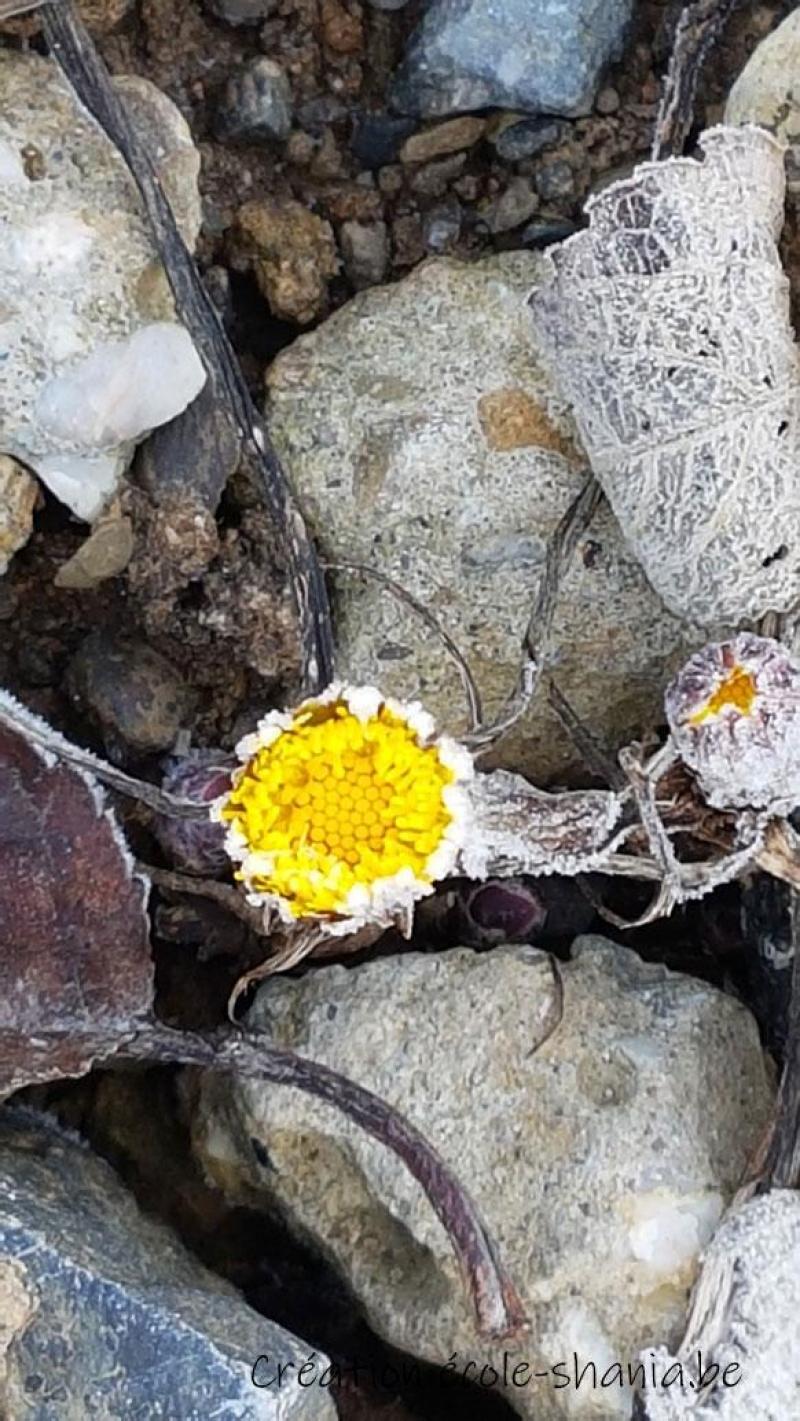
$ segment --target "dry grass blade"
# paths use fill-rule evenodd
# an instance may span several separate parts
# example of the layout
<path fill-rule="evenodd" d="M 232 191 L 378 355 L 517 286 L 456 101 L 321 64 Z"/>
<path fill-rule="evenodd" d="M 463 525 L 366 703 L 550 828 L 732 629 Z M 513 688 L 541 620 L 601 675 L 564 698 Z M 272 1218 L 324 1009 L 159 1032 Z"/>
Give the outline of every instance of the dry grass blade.
<path fill-rule="evenodd" d="M 233 351 L 191 257 L 186 248 L 148 156 L 71 1 L 42 5 L 42 23 L 50 50 L 80 99 L 124 157 L 138 186 L 174 296 L 178 314 L 191 335 L 202 358 L 215 399 L 229 411 L 239 438 L 247 443 L 262 472 L 267 501 L 283 547 L 300 624 L 304 685 L 311 692 L 331 680 L 333 661 L 333 642 L 327 594 L 322 573 L 303 519 L 264 424 L 253 405 Z"/>
<path fill-rule="evenodd" d="M 697 0 L 684 8 L 677 22 L 669 67 L 655 128 L 652 149 L 652 158 L 659 160 L 681 153 L 693 123 L 696 92 L 699 75 L 710 49 L 716 43 L 739 0 Z"/>
<path fill-rule="evenodd" d="M 523 659 L 516 685 L 500 715 L 494 721 L 481 725 L 462 739 L 474 753 L 488 750 L 519 721 L 525 713 L 535 694 L 544 668 L 560 587 L 580 538 L 585 534 L 603 498 L 602 492 L 596 480 L 590 475 L 582 489 L 561 519 L 548 543 L 544 570 L 535 601 L 523 638 Z"/>

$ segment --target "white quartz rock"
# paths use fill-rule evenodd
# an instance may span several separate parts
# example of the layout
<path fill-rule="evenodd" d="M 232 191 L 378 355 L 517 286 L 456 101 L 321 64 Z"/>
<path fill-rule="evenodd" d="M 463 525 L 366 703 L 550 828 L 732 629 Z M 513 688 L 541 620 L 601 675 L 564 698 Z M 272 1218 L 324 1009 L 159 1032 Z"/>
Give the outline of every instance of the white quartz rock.
<path fill-rule="evenodd" d="M 0 453 L 13 456 L 34 472 L 80 519 L 93 520 L 112 497 L 141 437 L 185 408 L 203 386 L 204 372 L 187 332 L 177 323 L 173 301 L 136 186 L 121 156 L 79 102 L 54 63 L 35 54 L 0 50 Z M 185 239 L 192 245 L 201 219 L 196 177 L 199 159 L 183 119 L 169 99 L 152 86 L 128 77 L 117 84 L 132 122 L 148 148 Z"/>
<path fill-rule="evenodd" d="M 61 439 L 77 444 L 101 449 L 134 440 L 176 416 L 197 396 L 205 381 L 205 369 L 185 328 L 169 322 L 155 322 L 138 330 L 124 341 L 100 344 L 77 367 L 51 379 L 40 392 L 35 414 L 42 427 Z"/>

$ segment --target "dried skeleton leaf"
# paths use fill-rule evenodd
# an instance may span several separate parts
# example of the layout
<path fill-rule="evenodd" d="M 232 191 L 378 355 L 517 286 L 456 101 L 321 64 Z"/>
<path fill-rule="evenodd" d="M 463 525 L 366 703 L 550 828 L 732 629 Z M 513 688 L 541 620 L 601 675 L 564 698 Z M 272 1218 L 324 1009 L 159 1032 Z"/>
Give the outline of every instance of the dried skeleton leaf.
<path fill-rule="evenodd" d="M 603 190 L 588 203 L 589 226 L 550 254 L 551 277 L 530 298 L 534 329 L 560 390 L 570 402 L 593 469 L 607 495 L 628 542 L 656 591 L 671 610 L 700 624 L 728 624 L 791 608 L 800 594 L 800 368 L 789 317 L 789 284 L 782 270 L 776 245 L 783 218 L 784 178 L 782 146 L 768 133 L 755 127 L 717 127 L 700 138 L 701 157 L 640 165 L 631 178 Z"/>

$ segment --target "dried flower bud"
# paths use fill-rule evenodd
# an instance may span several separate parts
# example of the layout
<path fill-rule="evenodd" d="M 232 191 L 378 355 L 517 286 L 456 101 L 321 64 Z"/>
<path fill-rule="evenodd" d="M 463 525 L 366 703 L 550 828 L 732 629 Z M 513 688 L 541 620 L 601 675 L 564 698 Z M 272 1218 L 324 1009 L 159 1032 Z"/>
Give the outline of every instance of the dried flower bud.
<path fill-rule="evenodd" d="M 692 656 L 666 691 L 665 708 L 675 745 L 684 762 L 694 771 L 707 802 L 719 808 L 755 808 L 785 815 L 800 803 L 800 666 L 779 642 L 744 632 L 725 642 L 711 644 Z"/>
<path fill-rule="evenodd" d="M 230 863 L 224 845 L 224 829 L 204 815 L 195 819 L 181 819 L 160 814 L 154 821 L 153 829 L 160 845 L 173 863 L 182 870 L 200 875 L 214 876 L 222 872 Z M 203 748 L 169 759 L 162 783 L 162 789 L 176 796 L 208 806 L 229 790 L 236 761 L 225 751 Z"/>
<path fill-rule="evenodd" d="M 547 910 L 540 894 L 519 879 L 490 879 L 486 883 L 468 885 L 460 901 L 464 921 L 458 939 L 484 945 L 525 941 L 536 936 L 544 926 L 547 916 Z"/>

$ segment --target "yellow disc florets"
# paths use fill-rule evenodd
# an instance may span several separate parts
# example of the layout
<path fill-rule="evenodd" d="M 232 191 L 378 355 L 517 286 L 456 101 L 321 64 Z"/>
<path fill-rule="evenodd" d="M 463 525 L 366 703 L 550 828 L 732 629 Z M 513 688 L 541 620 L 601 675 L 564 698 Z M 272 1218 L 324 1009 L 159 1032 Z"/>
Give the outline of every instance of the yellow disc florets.
<path fill-rule="evenodd" d="M 452 870 L 460 847 L 465 805 L 461 784 L 471 773 L 471 758 L 452 741 L 434 737 L 433 720 L 416 705 L 405 705 L 383 697 L 375 689 L 335 687 L 303 703 L 292 713 L 271 713 L 236 747 L 245 764 L 235 774 L 232 790 L 214 806 L 214 814 L 228 826 L 227 846 L 252 900 L 274 904 L 286 920 L 321 918 L 345 932 L 357 921 L 382 922 L 431 890 L 432 884 Z"/>

